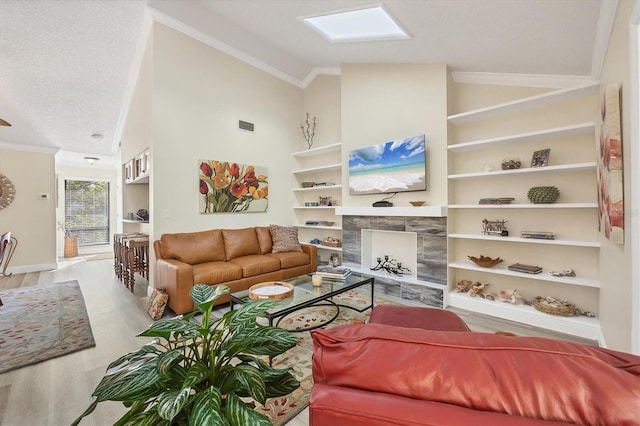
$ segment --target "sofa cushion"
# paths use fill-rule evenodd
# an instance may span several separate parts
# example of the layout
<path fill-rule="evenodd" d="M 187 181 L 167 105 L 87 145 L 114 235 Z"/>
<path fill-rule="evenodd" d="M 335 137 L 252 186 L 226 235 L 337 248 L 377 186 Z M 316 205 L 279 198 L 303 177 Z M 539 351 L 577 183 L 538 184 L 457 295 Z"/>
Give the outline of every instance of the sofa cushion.
<path fill-rule="evenodd" d="M 310 264 L 310 257 L 308 253 L 302 252 L 283 252 L 281 253 L 271 253 L 266 256 L 274 257 L 279 260 L 282 269 L 286 269 L 298 266 L 302 266 Z"/>
<path fill-rule="evenodd" d="M 228 262 L 208 262 L 200 264 L 193 265 L 193 280 L 194 284 L 205 284 L 210 285 L 222 283 L 242 278 L 242 269 L 238 266 Z"/>
<path fill-rule="evenodd" d="M 387 393 L 411 398 L 436 401 L 474 409 L 532 418 L 580 424 L 633 424 L 640 416 L 640 370 L 640 357 L 584 345 L 541 338 L 509 337 L 492 334 L 433 331 L 376 324 L 342 326 L 311 332 L 314 343 L 313 364 L 313 382 Z"/>
<path fill-rule="evenodd" d="M 260 254 L 266 254 L 272 252 L 272 239 L 270 229 L 270 227 L 257 227 L 255 228 L 259 243 L 260 249 Z"/>
<path fill-rule="evenodd" d="M 470 330 L 464 321 L 457 315 L 453 312 L 437 308 L 403 306 L 382 304 L 376 306 L 372 309 L 369 322 L 404 327 L 419 328 L 437 331 L 456 331 L 469 332 Z"/>
<path fill-rule="evenodd" d="M 260 253 L 260 248 L 255 228 L 251 227 L 252 228 L 232 229 L 223 229 L 222 233 L 227 261 L 242 256 L 258 254 Z"/>
<path fill-rule="evenodd" d="M 301 252 L 302 249 L 299 243 L 298 232 L 297 227 L 288 227 L 276 225 L 270 225 L 270 229 L 271 233 L 273 246 L 272 247 L 272 253 L 286 252 L 290 252 L 294 251 Z"/>
<path fill-rule="evenodd" d="M 236 265 L 242 269 L 242 277 L 245 278 L 280 270 L 280 264 L 279 260 L 269 256 L 263 255 L 250 255 L 246 256 L 238 257 L 227 262 Z"/>
<path fill-rule="evenodd" d="M 160 239 L 160 243 L 161 253 L 163 258 L 175 259 L 185 263 L 194 265 L 200 263 L 225 260 L 225 252 L 221 230 L 212 230 L 199 232 L 185 233 L 163 234 Z"/>

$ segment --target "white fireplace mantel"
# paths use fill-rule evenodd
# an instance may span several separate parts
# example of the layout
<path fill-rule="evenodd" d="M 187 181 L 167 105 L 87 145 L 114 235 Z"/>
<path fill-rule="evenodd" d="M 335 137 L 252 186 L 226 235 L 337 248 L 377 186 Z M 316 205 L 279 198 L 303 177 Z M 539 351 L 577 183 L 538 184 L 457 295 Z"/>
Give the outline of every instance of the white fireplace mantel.
<path fill-rule="evenodd" d="M 447 217 L 447 206 L 433 206 L 411 207 L 357 207 L 337 206 L 335 209 L 335 214 L 342 216 L 399 216 L 408 217 L 412 216 L 419 217 Z"/>

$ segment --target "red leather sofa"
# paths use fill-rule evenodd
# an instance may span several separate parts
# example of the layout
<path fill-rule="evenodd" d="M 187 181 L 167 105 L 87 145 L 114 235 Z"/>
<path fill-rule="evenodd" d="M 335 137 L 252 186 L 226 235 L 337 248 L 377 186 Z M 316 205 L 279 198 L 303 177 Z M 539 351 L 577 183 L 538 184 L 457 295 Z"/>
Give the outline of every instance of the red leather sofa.
<path fill-rule="evenodd" d="M 640 424 L 640 357 L 611 350 L 542 338 L 518 337 L 469 332 L 464 322 L 451 312 L 436 309 L 403 307 L 386 308 L 380 305 L 373 309 L 370 323 L 365 325 L 346 325 L 312 332 L 314 348 L 313 359 L 314 386 L 310 400 L 310 426 L 447 425 L 526 425 L 549 424 L 634 425 Z"/>

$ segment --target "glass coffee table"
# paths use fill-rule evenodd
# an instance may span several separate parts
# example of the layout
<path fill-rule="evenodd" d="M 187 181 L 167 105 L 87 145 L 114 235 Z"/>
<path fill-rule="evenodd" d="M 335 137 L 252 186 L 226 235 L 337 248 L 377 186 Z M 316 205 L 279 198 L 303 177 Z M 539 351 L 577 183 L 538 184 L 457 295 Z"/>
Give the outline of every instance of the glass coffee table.
<path fill-rule="evenodd" d="M 312 274 L 305 275 L 282 281 L 294 285 L 292 295 L 284 299 L 276 301 L 274 305 L 265 313 L 270 326 L 278 326 L 283 319 L 290 314 L 308 307 L 317 306 L 334 306 L 336 313 L 325 321 L 313 326 L 289 331 L 296 332 L 306 331 L 326 326 L 337 318 L 341 308 L 347 308 L 359 312 L 363 312 L 373 307 L 374 293 L 374 277 L 356 272 L 352 272 L 345 280 L 333 280 L 323 279 L 322 286 L 312 286 Z M 332 299 L 336 296 L 350 290 L 369 285 L 371 301 L 370 305 L 360 309 L 347 305 L 338 303 Z M 235 304 L 241 304 L 254 302 L 249 296 L 249 289 L 230 294 L 232 311 Z"/>

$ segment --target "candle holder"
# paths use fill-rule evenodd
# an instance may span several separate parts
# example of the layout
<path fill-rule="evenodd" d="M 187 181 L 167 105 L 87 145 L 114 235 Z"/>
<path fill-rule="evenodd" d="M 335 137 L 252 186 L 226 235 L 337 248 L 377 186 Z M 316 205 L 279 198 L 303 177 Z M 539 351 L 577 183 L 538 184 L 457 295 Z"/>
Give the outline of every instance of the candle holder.
<path fill-rule="evenodd" d="M 384 260 L 380 257 L 376 257 L 377 265 L 369 269 L 375 271 L 379 270 L 383 270 L 389 273 L 401 276 L 406 272 L 411 272 L 409 268 L 404 267 L 401 262 L 400 262 L 395 259 L 390 259 L 389 255 L 385 255 Z"/>

